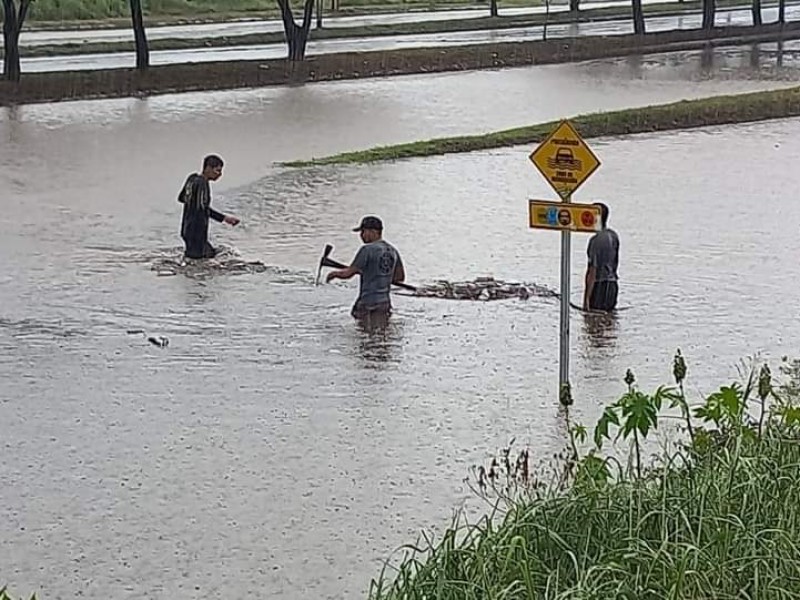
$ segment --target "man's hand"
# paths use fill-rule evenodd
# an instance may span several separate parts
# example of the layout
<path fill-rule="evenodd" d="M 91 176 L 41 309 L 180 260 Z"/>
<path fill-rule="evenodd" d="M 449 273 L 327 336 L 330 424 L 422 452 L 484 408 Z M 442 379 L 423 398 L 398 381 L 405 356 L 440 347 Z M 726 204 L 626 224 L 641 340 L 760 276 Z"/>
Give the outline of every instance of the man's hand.
<path fill-rule="evenodd" d="M 234 226 L 238 225 L 240 223 L 240 219 L 238 217 L 231 215 L 226 215 L 224 218 L 224 223 Z"/>
<path fill-rule="evenodd" d="M 326 279 L 326 283 L 330 283 L 333 279 L 335 279 L 339 277 L 338 271 L 332 271 L 327 274 Z"/>

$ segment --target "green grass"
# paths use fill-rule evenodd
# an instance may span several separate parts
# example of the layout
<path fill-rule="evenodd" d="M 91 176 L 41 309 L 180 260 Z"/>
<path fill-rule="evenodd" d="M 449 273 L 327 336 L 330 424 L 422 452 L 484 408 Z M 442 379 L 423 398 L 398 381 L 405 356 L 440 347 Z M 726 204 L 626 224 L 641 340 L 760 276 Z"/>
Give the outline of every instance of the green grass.
<path fill-rule="evenodd" d="M 5 587 L 0 588 L 0 600 L 16 600 L 11 596 L 10 596 L 7 590 L 7 587 L 3 586 Z M 32 595 L 30 600 L 35 600 L 36 598 L 35 594 L 33 595 Z"/>
<path fill-rule="evenodd" d="M 588 114 L 569 118 L 583 138 L 683 129 L 713 125 L 748 122 L 777 118 L 800 116 L 800 86 L 788 89 L 721 96 L 632 109 Z M 299 167 L 334 164 L 358 164 L 417 157 L 476 151 L 509 146 L 539 144 L 558 123 L 555 121 L 483 134 L 441 138 L 344 153 L 315 159 L 286 162 L 284 166 Z"/>
<path fill-rule="evenodd" d="M 279 16 L 276 0 L 143 0 L 143 8 L 147 22 L 212 21 L 240 18 L 263 18 Z M 129 0 L 35 0 L 30 8 L 29 27 L 118 26 L 126 24 L 129 18 Z M 341 0 L 335 12 L 331 7 L 331 0 L 323 0 L 324 14 L 353 14 L 470 8 L 488 8 L 489 0 L 381 0 Z M 500 0 L 500 9 L 543 5 L 543 0 Z M 718 8 L 749 4 L 743 0 L 721 0 L 716 3 Z M 293 5 L 298 7 L 303 4 L 298 0 L 292 0 Z M 690 0 L 684 6 L 697 3 Z M 772 3 L 766 1 L 765 7 Z"/>
<path fill-rule="evenodd" d="M 197 19 L 234 18 L 248 16 L 278 15 L 277 0 L 143 0 L 143 10 L 148 17 L 156 19 L 175 17 Z M 119 19 L 129 16 L 129 0 L 34 0 L 29 18 L 34 21 L 73 21 Z M 451 0 L 385 0 L 381 2 L 374 0 L 344 0 L 339 7 L 340 12 L 371 12 L 417 10 L 436 8 L 475 7 L 488 6 L 487 1 Z M 504 0 L 504 6 L 528 6 L 537 4 L 536 0 Z M 325 9 L 330 10 L 331 0 L 324 0 Z M 303 6 L 299 0 L 292 0 L 293 5 Z"/>
<path fill-rule="evenodd" d="M 797 396 L 773 389 L 769 369 L 763 366 L 742 382 L 722 387 L 696 407 L 688 406 L 681 381 L 678 388 L 661 388 L 652 394 L 641 393 L 631 379 L 627 393 L 607 409 L 596 430 L 594 447 L 579 457 L 578 445 L 585 441 L 587 431 L 579 425 L 569 425 L 571 444 L 547 483 L 530 472 L 524 452 L 516 460 L 507 453 L 479 476 L 478 492 L 495 498 L 500 515 L 490 515 L 471 525 L 458 521 L 436 540 L 426 534 L 418 544 L 405 547 L 403 560 L 371 583 L 370 600 L 586 599 L 675 600 L 764 600 L 800 598 L 800 410 Z M 668 406 L 679 409 L 691 431 L 684 443 L 660 454 L 648 470 L 637 469 L 637 458 L 645 439 L 668 417 L 661 411 Z M 610 439 L 624 442 L 622 461 L 602 457 L 602 443 Z"/>

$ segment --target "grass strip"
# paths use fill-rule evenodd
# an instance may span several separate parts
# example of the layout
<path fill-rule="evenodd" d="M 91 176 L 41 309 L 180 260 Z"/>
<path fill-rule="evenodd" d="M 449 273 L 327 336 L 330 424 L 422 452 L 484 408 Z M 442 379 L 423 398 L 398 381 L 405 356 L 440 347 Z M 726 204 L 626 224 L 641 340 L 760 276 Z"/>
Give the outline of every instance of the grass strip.
<path fill-rule="evenodd" d="M 371 582 L 369 600 L 484 600 L 488 599 L 595 600 L 763 600 L 800 598 L 800 406 L 796 394 L 787 395 L 773 388 L 769 368 L 764 364 L 757 376 L 753 370 L 748 382 L 722 386 L 699 405 L 690 406 L 681 388 L 663 386 L 651 395 L 636 387 L 631 373 L 628 393 L 606 408 L 594 431 L 594 446 L 586 453 L 578 449 L 591 434 L 587 428 L 566 420 L 571 442 L 547 465 L 537 468 L 529 463 L 527 448 L 514 457 L 509 446 L 495 457 L 489 467 L 467 481 L 487 499 L 497 498 L 497 512 L 471 524 L 459 518 L 437 538 L 424 532 L 418 542 L 400 548 L 403 556 Z M 677 404 L 683 407 L 688 435 L 672 449 L 666 449 L 645 469 L 636 468 L 643 440 L 650 437 Z M 621 460 L 603 456 L 602 445 L 615 441 Z"/>
<path fill-rule="evenodd" d="M 800 86 L 786 89 L 736 94 L 614 111 L 585 114 L 570 119 L 583 138 L 591 138 L 694 128 L 713 125 L 752 122 L 771 119 L 800 116 Z M 302 167 L 337 164 L 361 164 L 400 159 L 469 152 L 496 148 L 540 143 L 557 126 L 558 120 L 483 134 L 440 138 L 343 153 L 315 159 L 284 162 L 283 166 Z"/>

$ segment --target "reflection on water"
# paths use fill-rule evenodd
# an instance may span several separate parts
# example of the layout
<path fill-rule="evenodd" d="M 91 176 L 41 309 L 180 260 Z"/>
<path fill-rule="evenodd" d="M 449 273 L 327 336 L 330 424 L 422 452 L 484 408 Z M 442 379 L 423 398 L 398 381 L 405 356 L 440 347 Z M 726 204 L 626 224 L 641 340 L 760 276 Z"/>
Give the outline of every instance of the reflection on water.
<path fill-rule="evenodd" d="M 270 167 L 273 161 L 416 137 L 499 128 L 586 110 L 777 85 L 757 79 L 775 57 L 765 45 L 758 75 L 737 70 L 750 51 L 718 63 L 728 79 L 699 81 L 697 52 L 689 81 L 667 63 L 612 61 L 545 69 L 396 80 L 205 96 L 179 118 L 180 98 L 148 101 L 145 116 L 127 101 L 25 107 L 13 119 L 3 112 L 0 183 L 0 254 L 4 258 L 0 284 L 0 435 L 7 450 L 0 461 L 0 574 L 17 592 L 56 598 L 64 589 L 91 599 L 141 596 L 184 598 L 216 593 L 296 599 L 359 597 L 392 549 L 414 538 L 419 528 L 442 526 L 456 505 L 478 509 L 462 480 L 468 468 L 513 437 L 539 458 L 563 448 L 566 437 L 557 398 L 559 301 L 549 296 L 481 303 L 395 295 L 392 319 L 382 332 L 361 332 L 349 314 L 358 284 L 313 285 L 321 248 L 331 242 L 338 257 L 352 257 L 361 242 L 350 230 L 364 213 L 382 216 L 388 238 L 402 253 L 410 282 L 467 281 L 486 276 L 558 289 L 559 238 L 527 227 L 527 199 L 553 193 L 528 162 L 529 147 L 372 165 L 300 170 Z M 672 353 L 680 346 L 689 363 L 691 393 L 701 393 L 733 374 L 736 360 L 749 353 L 792 354 L 800 329 L 793 310 L 800 300 L 797 235 L 800 206 L 787 197 L 800 153 L 800 120 L 591 141 L 603 165 L 581 189 L 575 201 L 606 200 L 622 242 L 620 303 L 632 307 L 611 320 L 572 313 L 573 419 L 589 426 L 624 387 L 621 380 L 629 366 L 646 388 L 669 380 Z M 261 273 L 158 277 L 151 264 L 178 255 L 180 213 L 174 192 L 207 149 L 229 158 L 213 204 L 242 216 L 241 227 L 212 230 L 213 243 L 236 247 L 244 260 L 270 266 Z M 573 261 L 573 300 L 581 296 L 582 261 Z M 170 339 L 159 348 L 131 329 Z M 575 258 L 585 252 L 586 237 L 574 237 Z M 214 112 L 220 98 L 241 100 Z M 479 99 L 497 99 L 492 112 Z"/>
<path fill-rule="evenodd" d="M 395 314 L 387 319 L 376 321 L 357 321 L 355 325 L 356 347 L 356 355 L 363 359 L 365 366 L 376 368 L 380 368 L 400 362 L 403 348 L 403 339 L 404 323 L 403 318 Z"/>
<path fill-rule="evenodd" d="M 619 313 L 601 314 L 596 314 L 582 313 L 581 317 L 582 331 L 584 335 L 593 349 L 605 348 L 614 349 L 618 335 L 618 328 L 620 316 Z"/>

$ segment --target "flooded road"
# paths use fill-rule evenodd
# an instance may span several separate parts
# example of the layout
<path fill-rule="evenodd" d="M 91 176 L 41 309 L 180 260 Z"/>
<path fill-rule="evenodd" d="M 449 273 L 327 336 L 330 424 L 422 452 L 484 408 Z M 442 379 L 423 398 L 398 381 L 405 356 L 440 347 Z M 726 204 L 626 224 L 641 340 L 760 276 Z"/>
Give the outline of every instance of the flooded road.
<path fill-rule="evenodd" d="M 558 287 L 558 238 L 527 229 L 527 198 L 553 196 L 521 147 L 369 166 L 292 170 L 275 167 L 273 161 L 448 134 L 485 131 L 595 110 L 788 84 L 798 78 L 793 66 L 776 67 L 774 45 L 710 56 L 688 53 L 525 69 L 126 100 L 27 106 L 0 112 L 0 158 L 0 208 L 0 440 L 0 578 L 21 596 L 36 591 L 39 598 L 198 598 L 222 592 L 240 597 L 359 598 L 395 546 L 414 540 L 420 528 L 440 527 L 471 495 L 462 482 L 468 468 L 514 436 L 541 458 L 564 443 L 563 421 L 556 404 L 558 304 L 545 298 L 486 303 L 397 297 L 394 324 L 384 338 L 359 333 L 348 314 L 356 283 L 314 287 L 314 272 L 323 244 L 335 243 L 334 257 L 346 261 L 358 247 L 351 229 L 365 212 L 384 217 L 387 238 L 401 249 L 411 282 L 470 279 L 482 275 Z M 647 389 L 668 379 L 672 354 L 679 345 L 688 359 L 692 393 L 733 374 L 735 361 L 751 352 L 793 353 L 798 327 L 797 204 L 788 198 L 800 149 L 800 120 L 764 124 L 590 141 L 603 163 L 575 200 L 605 200 L 622 239 L 622 304 L 631 308 L 604 330 L 574 314 L 572 363 L 577 419 L 592 425 L 602 405 L 621 391 L 625 368 L 633 367 Z M 220 152 L 228 161 L 224 178 L 214 187 L 216 207 L 243 217 L 240 229 L 214 227 L 212 237 L 271 267 L 266 272 L 158 277 L 151 264 L 177 255 L 178 187 L 206 152 Z M 580 280 L 586 238 L 575 240 L 573 281 Z M 135 329 L 170 339 L 165 349 L 149 344 Z"/>
<path fill-rule="evenodd" d="M 310 40 L 308 44 L 308 56 L 344 52 L 386 51 L 407 48 L 440 47 L 474 44 L 533 41 L 543 39 L 543 26 L 528 26 L 507 29 L 466 31 L 374 37 Z M 159 50 L 150 52 L 150 65 L 223 61 L 277 59 L 286 57 L 285 43 L 267 44 L 173 50 Z M 22 72 L 40 72 L 74 70 L 91 70 L 132 67 L 135 63 L 134 52 L 115 52 L 94 54 L 33 57 L 22 59 Z M 549 25 L 547 29 L 548 38 L 571 38 L 583 36 L 599 36 L 624 35 L 633 33 L 632 22 L 628 17 L 616 20 Z M 647 17 L 647 32 L 698 29 L 701 24 L 701 14 L 695 13 L 677 16 Z M 752 24 L 752 14 L 749 9 L 717 10 L 716 23 L 720 26 L 745 26 Z M 762 12 L 765 24 L 777 20 L 777 8 L 766 8 Z M 786 9 L 787 21 L 795 20 L 800 13 L 800 5 L 789 5 Z"/>
<path fill-rule="evenodd" d="M 268 20 L 247 19 L 217 23 L 147 26 L 147 40 L 172 39 L 198 39 L 214 37 L 239 36 L 284 31 L 281 19 Z M 450 9 L 434 11 L 409 11 L 397 13 L 359 15 L 332 17 L 324 16 L 324 28 L 342 28 L 379 25 L 484 18 L 488 16 L 486 8 L 470 9 Z M 60 44 L 133 41 L 132 28 L 117 29 L 63 30 L 23 30 L 20 40 L 22 46 L 56 45 Z M 543 14 L 547 11 L 544 5 L 523 7 L 501 8 L 499 12 L 500 16 L 514 16 Z M 613 7 L 627 7 L 630 3 L 624 0 L 581 1 L 581 11 Z M 569 12 L 569 3 L 551 4 L 549 13 Z M 670 4 L 669 0 L 643 0 L 643 4 Z"/>

